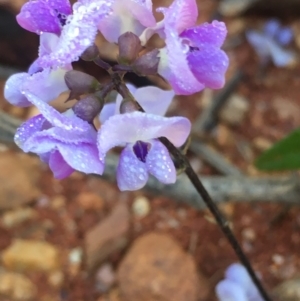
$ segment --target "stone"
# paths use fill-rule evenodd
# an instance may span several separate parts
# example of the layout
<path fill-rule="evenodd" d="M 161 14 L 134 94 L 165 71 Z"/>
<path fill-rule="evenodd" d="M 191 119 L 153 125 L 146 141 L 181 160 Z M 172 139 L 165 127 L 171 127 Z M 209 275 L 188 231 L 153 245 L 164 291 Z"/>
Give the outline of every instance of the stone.
<path fill-rule="evenodd" d="M 150 205 L 149 201 L 146 197 L 142 196 L 139 196 L 135 198 L 133 202 L 132 207 L 133 214 L 137 217 L 142 218 L 146 216 L 147 216 L 150 211 Z"/>
<path fill-rule="evenodd" d="M 37 212 L 31 208 L 27 207 L 29 208 L 19 208 L 11 211 L 5 212 L 3 216 L 2 217 L 2 225 L 6 228 L 12 228 L 28 220 L 33 219 L 37 217 Z"/>
<path fill-rule="evenodd" d="M 237 94 L 233 94 L 227 101 L 223 108 L 221 110 L 219 116 L 221 120 L 231 125 L 239 125 L 243 120 L 250 107 L 249 104 L 248 100 L 242 96 Z"/>
<path fill-rule="evenodd" d="M 64 282 L 64 273 L 61 271 L 57 270 L 55 271 L 50 273 L 48 277 L 48 283 L 54 288 L 61 288 Z"/>
<path fill-rule="evenodd" d="M 105 263 L 97 270 L 96 275 L 96 289 L 101 292 L 103 293 L 108 292 L 113 285 L 114 285 L 116 280 L 115 273 L 111 264 L 109 263 Z"/>
<path fill-rule="evenodd" d="M 203 298 L 198 294 L 208 293 L 208 286 L 206 281 L 200 281 L 195 262 L 190 254 L 186 253 L 169 235 L 152 232 L 142 236 L 137 239 L 120 264 L 117 274 L 121 296 L 123 301 L 188 301 L 195 301 Z"/>
<path fill-rule="evenodd" d="M 50 272 L 56 270 L 60 267 L 60 253 L 56 247 L 46 242 L 40 241 L 15 239 L 9 247 L 3 251 L 2 256 L 2 261 L 4 266 L 9 269 L 16 271 L 39 271 Z"/>
<path fill-rule="evenodd" d="M 277 300 L 292 301 L 299 301 L 300 299 L 300 278 L 296 278 L 296 279 L 289 280 L 284 282 L 274 289 L 274 296 L 275 296 L 279 299 Z"/>
<path fill-rule="evenodd" d="M 9 272 L 5 272 L 0 274 L 0 295 L 15 300 L 20 300 L 22 301 L 31 300 L 36 296 L 37 290 L 35 285 L 25 276 L 21 274 Z M 3 300 L 2 297 L 1 300 Z"/>
<path fill-rule="evenodd" d="M 86 256 L 87 266 L 89 270 L 93 269 L 99 264 L 105 260 L 110 254 L 116 251 L 121 250 L 127 245 L 128 241 L 128 235 L 130 224 L 129 219 L 130 215 L 129 211 L 127 207 L 124 203 L 118 203 L 114 208 L 109 216 L 100 222 L 87 232 L 84 240 Z"/>
<path fill-rule="evenodd" d="M 82 192 L 84 193 L 80 193 L 76 199 L 76 201 L 80 207 L 81 206 L 84 210 L 102 210 L 104 206 L 104 202 L 102 197 L 95 193 L 91 192 Z"/>
<path fill-rule="evenodd" d="M 40 192 L 37 186 L 39 175 L 40 174 L 36 158 L 34 158 L 26 154 L 16 154 L 8 151 L 1 153 L 0 160 L 0 210 L 11 209 L 23 205 L 27 204 L 35 200 L 40 194 Z"/>

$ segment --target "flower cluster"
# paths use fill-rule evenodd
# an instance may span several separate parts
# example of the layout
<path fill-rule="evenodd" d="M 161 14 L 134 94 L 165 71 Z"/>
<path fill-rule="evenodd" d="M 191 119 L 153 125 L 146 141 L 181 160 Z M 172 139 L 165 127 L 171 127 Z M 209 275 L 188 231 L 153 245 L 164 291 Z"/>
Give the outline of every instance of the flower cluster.
<path fill-rule="evenodd" d="M 282 27 L 279 21 L 275 19 L 271 19 L 265 23 L 262 31 L 249 30 L 246 34 L 247 40 L 253 47 L 260 59 L 262 64 L 267 64 L 270 60 L 278 67 L 282 67 L 287 66 L 291 64 L 295 61 L 295 54 L 291 51 L 284 48 L 286 46 L 292 41 L 293 37 L 293 33 L 291 29 L 287 27 Z"/>
<path fill-rule="evenodd" d="M 56 178 L 62 179 L 76 170 L 86 173 L 102 174 L 104 170 L 106 154 L 111 149 L 117 146 L 123 147 L 118 165 L 117 176 L 118 187 L 122 190 L 135 190 L 144 186 L 151 174 L 164 184 L 176 182 L 176 169 L 167 148 L 160 142 L 159 137 L 165 137 L 177 147 L 183 146 L 190 132 L 191 125 L 188 119 L 181 117 L 163 117 L 175 94 L 188 95 L 202 90 L 206 87 L 217 89 L 223 87 L 229 58 L 221 48 L 227 33 L 225 23 L 216 21 L 200 25 L 196 24 L 198 9 L 195 0 L 174 0 L 170 7 L 157 9 L 163 14 L 163 19 L 158 23 L 153 16 L 152 0 L 78 0 L 72 7 L 68 0 L 30 0 L 22 8 L 16 20 L 24 28 L 40 36 L 39 56 L 26 72 L 13 75 L 7 81 L 4 93 L 7 100 L 14 105 L 24 107 L 32 105 L 37 107 L 40 114 L 23 123 L 15 135 L 15 142 L 23 151 L 36 153 L 52 170 Z M 173 90 L 165 91 L 151 86 L 137 89 L 130 85 L 125 85 L 122 79 L 126 72 L 134 72 L 141 76 L 150 75 L 160 75 L 169 83 Z M 72 63 L 80 59 L 93 61 L 99 66 L 105 68 L 112 78 L 111 82 L 104 85 L 91 76 L 72 69 Z M 100 32 L 110 43 L 117 43 L 119 47 L 118 65 L 111 66 L 101 60 L 98 49 L 95 45 L 95 37 Z M 56 109 L 51 103 L 63 93 L 66 94 L 66 104 L 73 103 L 62 112 Z M 148 49 L 147 42 L 156 33 L 164 42 L 164 47 L 157 49 Z M 108 102 L 110 94 L 114 90 L 119 93 L 114 103 Z"/>
<path fill-rule="evenodd" d="M 244 267 L 240 264 L 235 263 L 229 266 L 225 273 L 225 279 L 219 282 L 216 287 L 216 291 L 219 301 L 263 301 L 263 299 L 260 295 L 256 287 L 253 283 L 249 275 Z"/>

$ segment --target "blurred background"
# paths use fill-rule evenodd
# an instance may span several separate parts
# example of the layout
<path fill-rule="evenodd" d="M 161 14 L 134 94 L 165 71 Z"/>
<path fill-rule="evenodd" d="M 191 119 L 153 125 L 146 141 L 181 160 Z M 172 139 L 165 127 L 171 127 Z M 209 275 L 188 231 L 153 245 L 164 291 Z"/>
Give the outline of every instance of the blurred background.
<path fill-rule="evenodd" d="M 0 1 L 0 255 L 0 300 L 79 301 L 203 301 L 216 300 L 213 287 L 223 278 L 224 270 L 238 260 L 208 210 L 196 204 L 196 194 L 183 175 L 179 175 L 177 184 L 165 187 L 151 180 L 148 186 L 141 191 L 120 193 L 114 181 L 115 156 L 110 157 L 106 175 L 102 178 L 76 173 L 61 181 L 54 179 L 47 166 L 34 156 L 22 153 L 13 143 L 13 132 L 21 122 L 39 113 L 35 108 L 17 108 L 7 103 L 2 95 L 6 79 L 12 74 L 26 70 L 38 55 L 38 36 L 21 29 L 14 18 L 26 0 Z M 228 29 L 228 36 L 223 47 L 230 59 L 230 66 L 226 76 L 227 84 L 221 91 L 206 90 L 188 97 L 175 97 L 167 114 L 187 116 L 193 123 L 192 143 L 187 154 L 193 166 L 229 221 L 241 245 L 274 299 L 292 301 L 300 300 L 300 196 L 298 171 L 270 173 L 258 170 L 254 163 L 259 155 L 300 126 L 300 0 L 198 0 L 199 12 L 198 24 L 215 19 L 224 21 Z M 103 82 L 109 79 L 104 71 L 91 63 L 80 61 L 74 64 L 75 68 L 93 75 Z M 158 77 L 141 78 L 128 74 L 126 80 L 137 86 L 156 85 L 164 89 L 170 88 Z M 103 59 L 111 63 L 115 62 L 118 50 L 99 36 L 97 42 Z M 171 0 L 154 1 L 154 7 L 170 6 Z M 153 47 L 163 45 L 155 36 L 150 42 Z"/>

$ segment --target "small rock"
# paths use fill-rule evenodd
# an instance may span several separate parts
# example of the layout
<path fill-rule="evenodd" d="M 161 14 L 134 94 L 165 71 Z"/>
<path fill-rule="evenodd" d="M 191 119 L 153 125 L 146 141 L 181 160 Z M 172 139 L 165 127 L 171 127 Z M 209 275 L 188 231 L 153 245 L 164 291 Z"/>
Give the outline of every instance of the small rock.
<path fill-rule="evenodd" d="M 64 279 L 64 275 L 62 271 L 58 271 L 58 270 L 49 274 L 48 278 L 48 282 L 51 286 L 55 288 L 59 288 L 63 285 Z"/>
<path fill-rule="evenodd" d="M 248 227 L 250 228 L 246 228 L 242 231 L 242 235 L 245 240 L 246 238 L 246 240 L 251 242 L 255 240 L 256 239 L 256 235 L 255 231 L 252 228 Z"/>
<path fill-rule="evenodd" d="M 162 300 L 167 301 L 195 301 L 201 298 L 200 294 L 207 294 L 209 289 L 206 281 L 200 281 L 197 272 L 197 268 L 192 256 L 182 250 L 179 246 L 170 236 L 156 233 L 149 233 L 136 240 L 126 256 L 120 264 L 117 274 L 121 296 L 126 301 L 139 301 L 141 300 L 154 301 Z"/>
<path fill-rule="evenodd" d="M 37 291 L 35 286 L 28 278 L 23 275 L 15 273 L 7 272 L 5 272 L 0 274 L 0 295 L 10 298 L 14 300 L 19 300 L 23 301 L 28 300 L 32 300 L 36 295 Z M 3 300 L 2 297 L 1 300 Z"/>
<path fill-rule="evenodd" d="M 237 94 L 233 94 L 228 100 L 225 105 L 221 110 L 219 115 L 220 119 L 227 123 L 231 125 L 239 125 L 243 120 L 250 107 L 249 104 L 248 100 L 242 96 Z"/>
<path fill-rule="evenodd" d="M 94 193 L 90 192 L 84 192 L 80 194 L 79 194 L 75 201 L 85 210 L 102 210 L 104 206 L 104 202 L 102 198 L 98 195 Z"/>
<path fill-rule="evenodd" d="M 17 271 L 30 271 L 34 270 L 47 272 L 55 270 L 59 268 L 60 264 L 60 255 L 58 249 L 54 246 L 46 242 L 30 240 L 26 240 L 16 239 L 8 248 L 3 251 L 2 258 L 3 263 L 6 268 L 11 269 Z"/>
<path fill-rule="evenodd" d="M 37 212 L 34 210 L 30 208 L 20 208 L 15 210 L 6 212 L 3 216 L 2 219 L 2 225 L 7 228 L 12 228 L 28 220 L 33 219 L 37 217 Z"/>
<path fill-rule="evenodd" d="M 280 284 L 274 291 L 274 295 L 279 299 L 277 300 L 292 301 L 299 301 L 300 299 L 300 278 L 297 279 L 289 280 Z"/>
<path fill-rule="evenodd" d="M 36 163 L 36 159 L 24 154 L 21 155 L 9 152 L 2 152 L 0 158 L 0 210 L 7 209 L 11 209 L 23 205 L 30 203 L 40 195 L 37 185 L 39 174 L 38 166 Z"/>
<path fill-rule="evenodd" d="M 106 263 L 101 266 L 96 273 L 96 285 L 98 290 L 103 293 L 109 291 L 109 290 L 114 284 L 116 280 L 115 273 L 112 267 L 109 263 Z"/>
<path fill-rule="evenodd" d="M 66 198 L 62 195 L 58 195 L 54 197 L 51 200 L 50 204 L 51 208 L 55 210 L 59 210 L 65 207 L 66 203 Z"/>
<path fill-rule="evenodd" d="M 115 207 L 110 215 L 94 227 L 88 231 L 85 237 L 85 247 L 87 263 L 88 268 L 91 269 L 105 260 L 112 252 L 123 249 L 127 245 L 128 239 L 128 233 L 130 224 L 129 221 L 130 214 L 128 208 L 124 203 L 120 203 Z"/>
<path fill-rule="evenodd" d="M 255 139 L 254 137 L 253 143 L 256 148 L 261 151 L 264 151 L 268 149 L 273 145 L 271 141 L 263 137 L 256 137 Z"/>
<path fill-rule="evenodd" d="M 134 201 L 132 205 L 132 210 L 134 215 L 137 217 L 141 218 L 147 216 L 150 211 L 150 205 L 149 201 L 146 197 L 142 196 L 138 196 Z"/>

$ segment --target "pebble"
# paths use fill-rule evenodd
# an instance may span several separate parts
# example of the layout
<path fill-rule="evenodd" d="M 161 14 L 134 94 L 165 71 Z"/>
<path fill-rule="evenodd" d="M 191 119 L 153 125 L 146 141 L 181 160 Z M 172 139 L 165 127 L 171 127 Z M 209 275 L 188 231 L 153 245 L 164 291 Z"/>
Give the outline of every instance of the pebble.
<path fill-rule="evenodd" d="M 124 300 L 137 301 L 143 300 L 152 301 L 162 300 L 167 301 L 197 301 L 202 296 L 208 293 L 208 284 L 206 280 L 198 277 L 197 267 L 193 257 L 181 249 L 177 242 L 168 235 L 152 232 L 142 236 L 137 239 L 120 264 L 117 274 L 120 292 Z"/>
<path fill-rule="evenodd" d="M 148 198 L 147 198 L 143 196 L 139 196 L 135 198 L 132 205 L 132 209 L 134 216 L 141 218 L 142 218 L 148 215 L 150 211 L 150 204 Z"/>
<path fill-rule="evenodd" d="M 103 293 L 109 291 L 112 286 L 114 285 L 116 280 L 115 273 L 111 264 L 107 263 L 105 263 L 100 267 L 96 273 L 96 289 Z"/>
<path fill-rule="evenodd" d="M 104 201 L 102 197 L 95 193 L 91 192 L 82 192 L 84 193 L 80 193 L 76 199 L 76 201 L 80 207 L 81 206 L 84 210 L 102 210 L 104 207 Z"/>
<path fill-rule="evenodd" d="M 54 246 L 46 242 L 40 241 L 15 239 L 9 247 L 3 251 L 2 258 L 3 265 L 7 268 L 16 271 L 39 271 L 50 272 L 56 270 L 60 267 L 60 255 L 58 249 Z"/>
<path fill-rule="evenodd" d="M 14 210 L 6 212 L 5 212 L 1 219 L 2 225 L 6 228 L 12 228 L 28 220 L 33 219 L 37 217 L 37 212 L 34 210 L 30 208 L 19 208 Z"/>
<path fill-rule="evenodd" d="M 296 278 L 296 279 L 289 280 L 284 282 L 277 287 L 274 291 L 274 295 L 279 299 L 277 300 L 292 301 L 299 301 L 300 299 L 300 278 Z"/>
<path fill-rule="evenodd" d="M 62 286 L 64 282 L 64 275 L 62 271 L 56 270 L 58 271 L 51 272 L 48 277 L 48 283 L 54 288 L 58 288 L 62 287 Z"/>
<path fill-rule="evenodd" d="M 22 301 L 31 300 L 36 296 L 37 290 L 35 285 L 25 276 L 21 274 L 9 272 L 5 272 L 0 274 L 0 293 L 1 295 L 14 300 L 18 300 Z M 3 300 L 2 297 L 1 300 Z"/>

